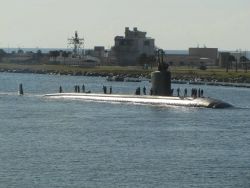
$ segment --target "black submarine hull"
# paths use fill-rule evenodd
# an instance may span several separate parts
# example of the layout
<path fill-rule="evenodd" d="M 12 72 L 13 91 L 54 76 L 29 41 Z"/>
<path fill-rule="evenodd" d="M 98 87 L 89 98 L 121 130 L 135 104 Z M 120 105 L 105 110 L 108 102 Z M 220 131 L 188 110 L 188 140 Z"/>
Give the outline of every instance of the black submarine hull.
<path fill-rule="evenodd" d="M 54 99 L 72 99 L 83 100 L 98 101 L 111 102 L 138 103 L 145 104 L 166 105 L 176 106 L 193 107 L 215 108 L 227 108 L 232 107 L 232 105 L 223 101 L 211 98 L 206 97 L 198 98 L 187 97 L 183 98 L 184 97 L 164 96 L 154 96 L 138 95 L 134 95 L 112 94 L 105 94 L 85 93 L 56 93 L 52 94 L 48 94 L 44 95 L 44 97 Z"/>

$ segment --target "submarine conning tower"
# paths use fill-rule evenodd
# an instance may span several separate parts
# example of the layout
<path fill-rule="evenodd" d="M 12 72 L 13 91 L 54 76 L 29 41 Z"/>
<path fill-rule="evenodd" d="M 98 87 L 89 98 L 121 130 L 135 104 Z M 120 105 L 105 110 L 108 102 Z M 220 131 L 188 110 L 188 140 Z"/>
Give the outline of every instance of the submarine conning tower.
<path fill-rule="evenodd" d="M 152 72 L 151 75 L 152 91 L 152 95 L 163 96 L 170 96 L 172 95 L 171 90 L 171 73 L 168 69 L 168 67 L 169 65 L 163 61 L 163 57 L 165 54 L 163 50 L 161 49 L 160 48 L 157 52 L 158 60 L 158 71 Z"/>

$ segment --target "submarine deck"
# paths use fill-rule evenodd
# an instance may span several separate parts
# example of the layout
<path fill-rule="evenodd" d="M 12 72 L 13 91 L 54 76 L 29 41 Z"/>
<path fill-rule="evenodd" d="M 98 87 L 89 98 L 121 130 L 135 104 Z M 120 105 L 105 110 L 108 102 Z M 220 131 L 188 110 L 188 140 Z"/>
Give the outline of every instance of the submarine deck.
<path fill-rule="evenodd" d="M 194 107 L 216 108 L 226 108 L 231 107 L 233 106 L 220 100 L 205 97 L 199 98 L 186 97 L 164 96 L 158 96 L 138 95 L 134 95 L 112 94 L 108 94 L 88 93 L 56 93 L 52 94 L 47 94 L 43 96 L 47 98 L 60 99 L 75 99 L 84 100 L 114 102 L 129 102 L 146 104 L 167 105 L 179 106 Z"/>

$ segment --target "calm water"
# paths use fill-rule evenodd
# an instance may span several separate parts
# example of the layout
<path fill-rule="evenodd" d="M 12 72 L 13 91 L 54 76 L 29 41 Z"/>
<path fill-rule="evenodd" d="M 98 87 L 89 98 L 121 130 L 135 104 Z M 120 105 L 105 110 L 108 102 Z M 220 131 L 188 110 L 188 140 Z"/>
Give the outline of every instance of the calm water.
<path fill-rule="evenodd" d="M 106 82 L 104 78 L 63 76 L 26 74 L 18 74 L 0 73 L 0 187 L 19 187 L 23 188 L 36 187 L 143 187 L 239 187 L 250 188 L 250 89 L 204 86 L 205 94 L 229 102 L 237 107 L 232 109 L 213 109 L 174 107 L 92 102 L 61 100 L 50 100 L 43 98 L 41 94 L 57 92 L 60 84 L 65 91 L 72 91 L 75 84 L 85 83 L 86 89 L 95 92 L 101 92 L 103 84 L 108 86 L 112 85 L 114 93 L 133 93 L 138 86 L 145 86 L 150 87 L 149 83 L 114 83 Z M 19 82 L 23 84 L 26 95 L 22 97 L 16 95 Z M 173 85 L 173 87 L 189 88 L 194 86 L 182 85 Z"/>

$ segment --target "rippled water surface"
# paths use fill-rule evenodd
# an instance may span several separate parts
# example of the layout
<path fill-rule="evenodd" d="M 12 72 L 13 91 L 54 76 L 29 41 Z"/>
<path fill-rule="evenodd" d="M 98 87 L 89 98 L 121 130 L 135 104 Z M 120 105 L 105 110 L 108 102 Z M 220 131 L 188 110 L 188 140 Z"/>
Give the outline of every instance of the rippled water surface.
<path fill-rule="evenodd" d="M 64 91 L 73 91 L 73 86 L 85 84 L 87 90 L 94 92 L 102 92 L 102 85 L 113 86 L 113 93 L 133 93 L 138 86 L 146 86 L 149 91 L 150 82 L 134 83 L 107 82 L 104 78 L 45 75 L 0 73 L 0 187 L 118 187 L 246 187 L 250 187 L 250 89 L 202 86 L 207 96 L 221 99 L 234 105 L 233 109 L 212 109 L 158 106 L 95 102 L 88 102 L 76 100 L 51 100 L 42 97 L 43 94 L 57 92 L 60 84 Z M 25 95 L 21 97 L 17 95 L 18 83 L 23 83 Z M 183 85 L 173 85 L 174 88 L 190 88 L 195 86 Z"/>

